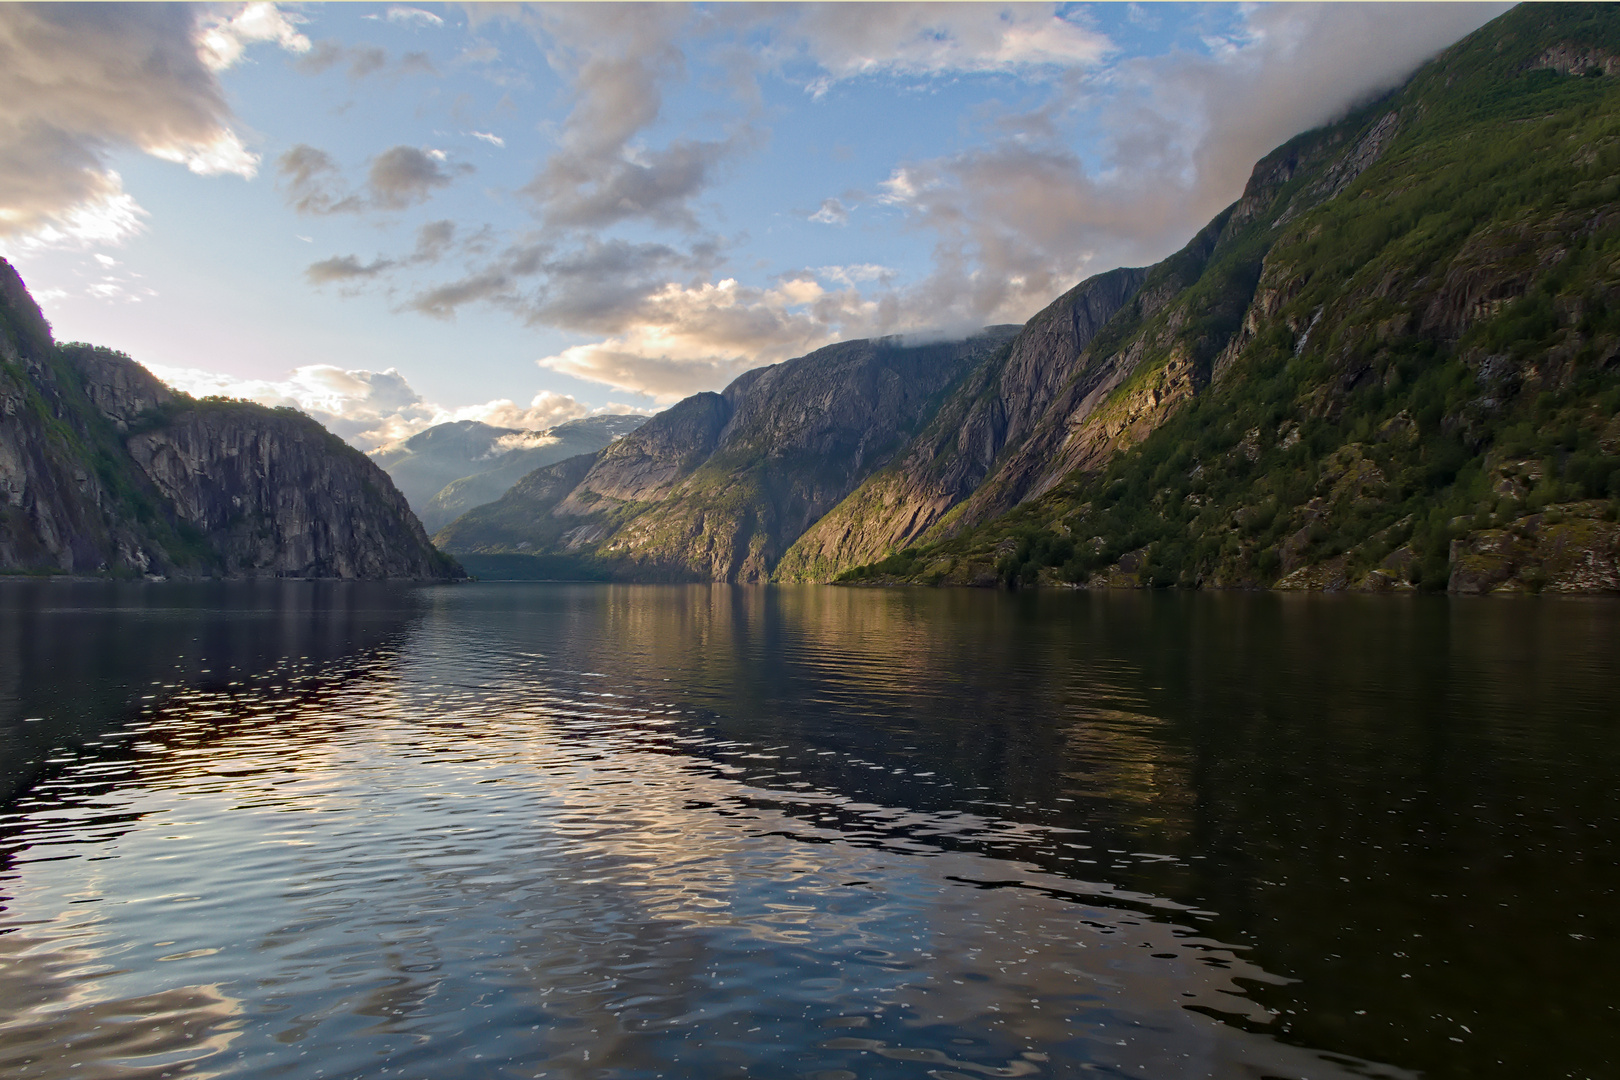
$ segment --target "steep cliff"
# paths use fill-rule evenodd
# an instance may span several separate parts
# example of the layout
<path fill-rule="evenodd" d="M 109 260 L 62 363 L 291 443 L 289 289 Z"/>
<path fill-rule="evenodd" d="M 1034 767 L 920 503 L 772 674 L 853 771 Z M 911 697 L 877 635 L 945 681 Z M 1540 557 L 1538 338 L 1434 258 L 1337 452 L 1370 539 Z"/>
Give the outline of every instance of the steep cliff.
<path fill-rule="evenodd" d="M 871 560 L 933 531 L 944 532 L 983 520 L 989 513 L 981 508 L 965 514 L 959 508 L 1004 461 L 1025 445 L 1055 397 L 1066 391 L 1080 374 L 1076 365 L 1096 333 L 1133 297 L 1146 275 L 1141 269 L 1120 269 L 1088 279 L 1029 320 L 1006 349 L 997 351 L 951 394 L 927 428 L 895 458 L 895 463 L 873 475 L 794 543 L 774 571 L 777 581 L 822 581 L 851 566 Z"/>
<path fill-rule="evenodd" d="M 427 579 L 459 576 L 455 562 L 434 550 L 400 494 L 378 467 L 304 415 L 240 402 L 190 399 L 169 389 L 125 355 L 91 346 L 54 344 L 45 321 L 12 266 L 0 259 L 0 547 L 0 571 L 225 576 L 284 576 Z"/>
<path fill-rule="evenodd" d="M 1425 65 L 1403 88 L 1331 126 L 1293 140 L 1258 163 L 1245 194 L 1179 256 L 1180 270 L 1154 267 L 1134 299 L 1093 340 L 1071 393 L 1059 398 L 1030 439 L 973 497 L 1012 511 L 955 537 L 917 544 L 850 574 L 851 579 L 1313 588 L 1591 591 L 1616 588 L 1620 441 L 1620 91 L 1609 59 L 1620 55 L 1620 19 L 1610 7 L 1522 5 Z"/>
<path fill-rule="evenodd" d="M 969 340 L 910 346 L 891 340 L 845 342 L 785 363 L 747 372 L 721 392 L 690 397 L 600 452 L 578 483 L 560 499 L 539 501 L 516 488 L 496 504 L 474 510 L 441 531 L 437 539 L 449 551 L 471 553 L 525 551 L 586 556 L 628 578 L 764 581 L 792 542 L 904 445 L 937 410 L 946 391 L 1008 341 L 1017 327 L 997 327 Z M 512 523 L 531 519 L 537 523 L 519 528 Z"/>

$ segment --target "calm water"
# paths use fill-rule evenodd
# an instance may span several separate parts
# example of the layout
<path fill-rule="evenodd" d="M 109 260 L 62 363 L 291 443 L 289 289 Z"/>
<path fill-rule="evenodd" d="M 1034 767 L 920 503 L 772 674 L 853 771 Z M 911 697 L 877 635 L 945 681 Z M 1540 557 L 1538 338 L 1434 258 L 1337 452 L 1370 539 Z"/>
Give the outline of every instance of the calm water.
<path fill-rule="evenodd" d="M 0 582 L 0 808 L 0 1074 L 9 1077 L 896 1077 L 1611 1077 L 1620 1074 L 1620 720 L 1620 604 L 1603 601 L 1501 601 L 478 584 L 417 590 L 290 583 L 197 587 Z"/>

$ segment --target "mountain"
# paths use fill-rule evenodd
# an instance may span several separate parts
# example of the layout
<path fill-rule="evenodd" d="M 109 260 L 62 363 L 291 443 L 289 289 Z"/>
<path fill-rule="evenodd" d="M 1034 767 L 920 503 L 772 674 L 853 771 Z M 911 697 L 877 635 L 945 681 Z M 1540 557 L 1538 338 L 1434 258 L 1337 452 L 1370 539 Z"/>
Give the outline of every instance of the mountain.
<path fill-rule="evenodd" d="M 912 345 L 890 339 L 847 341 L 783 363 L 747 371 L 720 393 L 701 393 L 680 402 L 593 456 L 572 459 L 531 474 L 498 501 L 468 512 L 436 535 L 445 550 L 469 555 L 521 552 L 574 556 L 619 576 L 663 580 L 765 581 L 791 543 L 908 442 L 937 410 L 943 395 L 978 365 L 1006 348 L 1017 327 L 992 327 L 968 340 Z"/>
<path fill-rule="evenodd" d="M 793 563 L 818 578 L 844 568 L 846 580 L 1355 589 L 1449 589 L 1454 592 L 1620 590 L 1620 11 L 1611 6 L 1523 4 L 1438 56 L 1392 94 L 1282 146 L 1258 163 L 1243 195 L 1175 257 L 1149 270 L 1141 287 L 1069 365 L 1075 373 L 1000 458 L 958 510 L 918 529 L 875 512 L 891 490 L 924 491 L 920 483 L 876 475 L 802 541 L 817 546 Z M 865 530 L 901 549 L 850 571 L 875 545 L 842 539 Z M 897 459 L 927 458 L 929 444 L 917 441 Z"/>
<path fill-rule="evenodd" d="M 1022 447 L 1034 432 L 1034 422 L 1076 376 L 1075 364 L 1099 329 L 1136 295 L 1147 275 L 1140 269 L 1122 269 L 1088 279 L 1029 320 L 1007 349 L 996 352 L 950 395 L 926 429 L 888 466 L 867 479 L 856 492 L 815 523 L 788 550 L 774 572 L 778 581 L 822 581 L 839 569 L 877 558 L 929 531 L 960 528 L 1006 507 L 980 496 L 971 510 L 961 504 L 975 495 L 1000 459 Z"/>
<path fill-rule="evenodd" d="M 372 451 L 372 459 L 389 473 L 431 534 L 473 507 L 494 501 L 529 471 L 570 457 L 591 453 L 639 427 L 646 417 L 614 414 L 581 418 L 540 432 L 498 427 L 475 421 L 461 421 L 437 425 L 400 442 Z"/>
<path fill-rule="evenodd" d="M 86 345 L 60 345 L 12 265 L 0 259 L 0 541 L 0 571 L 243 577 L 256 576 L 440 579 L 463 576 L 455 562 L 437 551 L 387 476 L 361 454 L 299 412 L 219 399 L 196 400 L 171 390 L 122 353 Z"/>

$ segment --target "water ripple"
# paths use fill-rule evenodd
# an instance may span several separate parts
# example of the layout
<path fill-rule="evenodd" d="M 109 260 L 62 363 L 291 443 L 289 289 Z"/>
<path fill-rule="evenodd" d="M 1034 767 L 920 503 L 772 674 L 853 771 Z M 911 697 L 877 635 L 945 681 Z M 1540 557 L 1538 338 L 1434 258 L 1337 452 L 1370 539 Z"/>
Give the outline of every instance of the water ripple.
<path fill-rule="evenodd" d="M 1228 914 L 1179 884 L 1202 873 L 1181 821 L 1200 812 L 1188 777 L 1205 767 L 1154 706 L 1153 685 L 1105 654 L 1081 658 L 1063 676 L 1085 693 L 1050 690 L 1050 662 L 1025 656 L 993 684 L 947 678 L 984 644 L 977 634 L 929 637 L 905 609 L 842 610 L 836 633 L 760 636 L 684 610 L 692 593 L 661 599 L 662 615 L 616 599 L 604 609 L 543 609 L 558 594 L 529 592 L 530 608 L 506 606 L 513 594 L 450 594 L 402 637 L 295 668 L 272 668 L 215 685 L 177 684 L 141 700 L 131 719 L 58 754 L 38 783 L 0 810 L 0 1071 L 20 1079 L 76 1076 L 971 1077 L 1004 1076 L 1307 1077 L 1415 1075 L 1334 1047 L 1321 1053 L 1288 1034 L 1296 984 L 1217 929 Z M 1009 725 L 1038 729 L 1038 742 L 996 744 Z"/>

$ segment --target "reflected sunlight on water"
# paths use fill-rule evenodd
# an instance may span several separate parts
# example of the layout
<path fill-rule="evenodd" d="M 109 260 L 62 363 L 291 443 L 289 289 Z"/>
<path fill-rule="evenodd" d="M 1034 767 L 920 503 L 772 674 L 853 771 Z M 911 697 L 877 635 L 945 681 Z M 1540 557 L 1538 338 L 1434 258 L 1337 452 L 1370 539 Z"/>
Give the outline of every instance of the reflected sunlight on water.
<path fill-rule="evenodd" d="M 1608 737 L 1604 641 L 1614 609 L 1584 609 L 1586 645 L 1564 648 L 1558 693 L 1478 711 L 1496 630 L 1453 632 L 1420 662 L 1398 662 L 1414 640 L 1434 641 L 1429 616 L 1340 610 L 1357 634 L 1321 642 L 1315 616 L 1267 604 L 1157 606 L 1155 599 L 758 589 L 472 586 L 400 594 L 391 619 L 352 620 L 339 647 L 295 668 L 243 659 L 226 685 L 177 684 L 55 758 L 32 788 L 0 811 L 0 1070 L 13 1077 L 208 1075 L 985 1077 L 1010 1076 L 1290 1077 L 1468 1075 L 1508 1045 L 1462 988 L 1513 973 L 1500 957 L 1426 941 L 1432 910 L 1481 921 L 1523 900 L 1510 870 L 1488 898 L 1428 905 L 1434 880 L 1403 862 L 1415 841 L 1444 848 L 1430 868 L 1457 879 L 1480 848 L 1480 785 L 1524 776 Z M 1606 894 L 1612 869 L 1540 880 L 1572 925 Z M 1592 789 L 1566 772 L 1560 799 L 1521 782 L 1497 797 L 1533 795 L 1559 816 L 1581 811 Z M 1303 645 L 1344 651 L 1349 640 L 1386 683 L 1311 660 Z M 1566 847 L 1599 859 L 1616 835 L 1611 806 Z M 1575 942 L 1561 923 L 1540 942 L 1538 963 L 1560 963 L 1549 942 L 1608 957 L 1612 943 Z M 1436 708 L 1449 709 L 1443 741 L 1469 776 L 1434 767 Z M 1510 857 L 1549 835 L 1530 822 L 1500 852 Z M 1536 710 L 1552 708 L 1567 730 L 1549 737 Z M 1616 1003 L 1603 979 L 1597 1013 Z"/>

